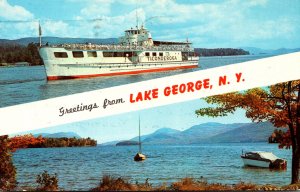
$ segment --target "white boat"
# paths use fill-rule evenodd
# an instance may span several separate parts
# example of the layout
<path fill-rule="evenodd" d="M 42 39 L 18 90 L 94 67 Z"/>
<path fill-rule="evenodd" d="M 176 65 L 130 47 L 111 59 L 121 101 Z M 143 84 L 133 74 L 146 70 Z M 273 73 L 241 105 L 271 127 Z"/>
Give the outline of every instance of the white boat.
<path fill-rule="evenodd" d="M 254 152 L 246 152 L 246 153 L 241 155 L 241 157 L 243 161 L 245 166 L 258 167 L 264 168 L 279 169 L 286 169 L 287 163 L 287 161 L 283 159 L 279 158 L 272 153 L 270 152 L 256 151 L 252 151 Z"/>
<path fill-rule="evenodd" d="M 153 41 L 150 32 L 142 26 L 135 29 L 126 30 L 124 36 L 119 38 L 119 43 L 116 45 L 106 44 L 108 45 L 98 45 L 89 43 L 83 44 L 71 44 L 49 45 L 40 45 L 39 52 L 44 64 L 48 80 L 70 79 L 77 78 L 83 78 L 101 76 L 123 75 L 163 71 L 181 69 L 196 68 L 198 65 L 199 57 L 195 56 L 194 50 L 191 46 L 191 42 L 177 42 Z"/>

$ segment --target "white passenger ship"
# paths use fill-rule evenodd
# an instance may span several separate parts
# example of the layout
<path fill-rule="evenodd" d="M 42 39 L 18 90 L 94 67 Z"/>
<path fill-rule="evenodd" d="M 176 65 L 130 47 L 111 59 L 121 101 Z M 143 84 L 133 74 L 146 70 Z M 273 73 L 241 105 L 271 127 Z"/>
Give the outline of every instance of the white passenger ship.
<path fill-rule="evenodd" d="M 119 38 L 119 44 L 115 45 L 97 45 L 88 43 L 84 44 L 78 44 L 44 45 L 40 47 L 39 52 L 43 60 L 48 80 L 70 79 L 77 78 L 83 78 L 101 76 L 106 76 L 130 74 L 134 74 L 152 72 L 171 70 L 193 68 L 198 67 L 198 61 L 199 59 L 195 54 L 190 42 L 177 42 L 153 41 L 151 35 L 148 30 L 141 26 L 140 28 L 125 30 L 125 36 Z"/>

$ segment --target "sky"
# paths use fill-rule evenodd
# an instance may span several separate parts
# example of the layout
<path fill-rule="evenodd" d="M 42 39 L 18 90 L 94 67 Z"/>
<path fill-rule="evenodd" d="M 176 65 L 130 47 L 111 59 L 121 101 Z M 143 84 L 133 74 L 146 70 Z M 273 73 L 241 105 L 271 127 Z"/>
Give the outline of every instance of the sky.
<path fill-rule="evenodd" d="M 38 21 L 40 20 L 44 36 L 71 37 L 102 38 L 118 37 L 123 35 L 124 30 L 128 29 L 137 25 L 136 15 L 138 15 L 138 24 L 146 26 L 151 32 L 153 38 L 159 40 L 180 41 L 184 41 L 188 38 L 196 47 L 208 48 L 231 47 L 229 48 L 244 47 L 256 47 L 266 49 L 291 48 L 296 48 L 300 47 L 300 0 L 265 0 L 145 0 L 141 1 L 135 0 L 34 0 L 0 0 L 0 39 L 14 39 L 38 35 Z"/>

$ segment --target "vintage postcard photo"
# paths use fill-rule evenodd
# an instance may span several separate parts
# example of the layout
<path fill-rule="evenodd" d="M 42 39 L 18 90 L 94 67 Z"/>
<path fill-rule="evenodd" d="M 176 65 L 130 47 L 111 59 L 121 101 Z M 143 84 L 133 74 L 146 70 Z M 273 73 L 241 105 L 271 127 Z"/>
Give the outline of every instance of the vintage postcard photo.
<path fill-rule="evenodd" d="M 66 190 L 83 191 L 145 191 L 238 190 L 300 190 L 300 42 L 300 1 L 292 0 L 152 0 L 127 0 L 0 0 L 0 191 L 62 191 Z"/>

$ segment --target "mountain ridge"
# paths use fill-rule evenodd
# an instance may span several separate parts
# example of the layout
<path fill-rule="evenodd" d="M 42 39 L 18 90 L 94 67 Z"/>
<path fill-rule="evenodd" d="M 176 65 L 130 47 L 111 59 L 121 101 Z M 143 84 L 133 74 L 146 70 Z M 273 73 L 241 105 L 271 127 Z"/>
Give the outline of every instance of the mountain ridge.
<path fill-rule="evenodd" d="M 46 37 L 42 37 L 42 43 L 45 44 L 47 43 L 51 45 L 52 44 L 59 44 L 70 43 L 70 44 L 74 43 L 83 44 L 87 43 L 102 44 L 116 44 L 118 39 L 116 38 L 106 38 L 102 39 L 96 38 L 76 38 L 60 37 L 44 36 Z M 24 38 L 16 39 L 12 40 L 6 39 L 0 39 L 0 44 L 19 44 L 25 46 L 26 46 L 30 43 L 39 43 L 39 38 L 37 37 L 26 37 Z"/>
<path fill-rule="evenodd" d="M 285 54 L 289 53 L 296 52 L 300 51 L 300 48 L 286 48 L 270 49 L 263 49 L 255 47 L 239 47 L 242 49 L 248 51 L 251 55 L 255 55 L 270 54 L 278 55 L 281 54 Z"/>
<path fill-rule="evenodd" d="M 78 139 L 82 137 L 77 134 L 78 133 L 72 132 L 58 132 L 56 133 L 39 133 L 32 135 L 35 137 L 41 136 L 45 138 L 61 138 L 65 137 L 68 138 L 72 138 L 74 137 Z"/>
<path fill-rule="evenodd" d="M 170 130 L 166 132 L 162 131 L 166 128 L 159 129 L 154 132 L 150 134 L 144 135 L 141 136 L 141 140 L 144 145 L 173 145 L 190 144 L 213 143 L 229 143 L 236 142 L 240 143 L 247 142 L 267 142 L 268 137 L 272 134 L 275 128 L 271 123 L 267 122 L 263 122 L 261 123 L 235 123 L 231 124 L 211 123 L 207 123 L 195 125 L 183 131 L 176 130 L 168 128 Z M 119 141 L 125 144 L 127 142 L 138 141 L 138 137 L 134 137 L 127 140 Z M 110 143 L 120 143 L 115 141 Z"/>

